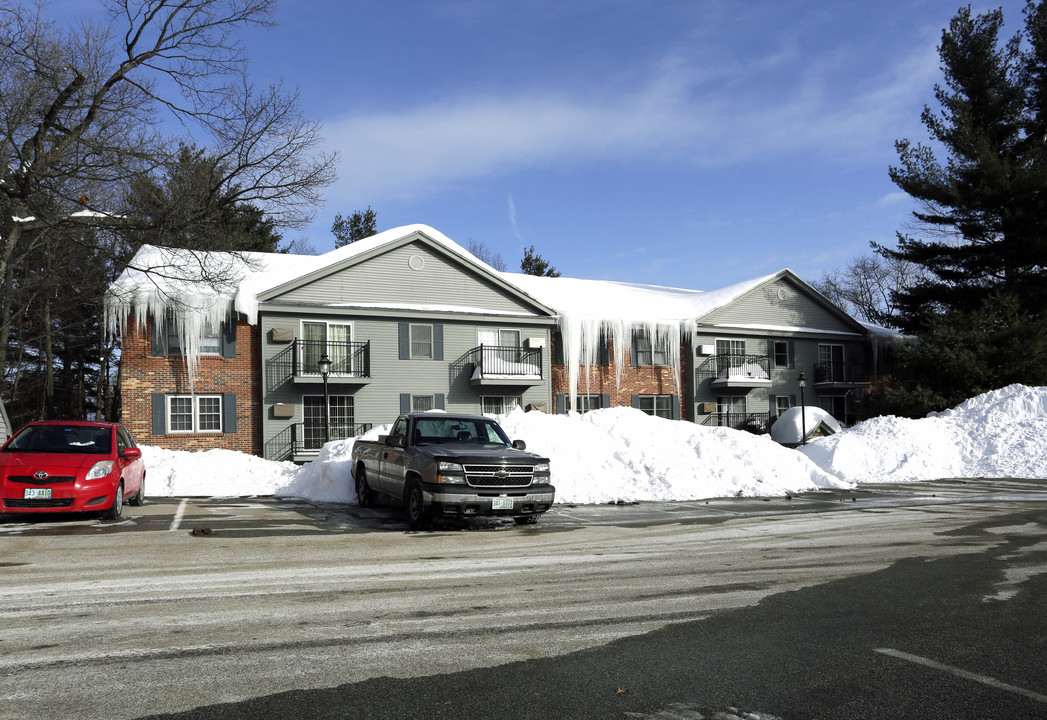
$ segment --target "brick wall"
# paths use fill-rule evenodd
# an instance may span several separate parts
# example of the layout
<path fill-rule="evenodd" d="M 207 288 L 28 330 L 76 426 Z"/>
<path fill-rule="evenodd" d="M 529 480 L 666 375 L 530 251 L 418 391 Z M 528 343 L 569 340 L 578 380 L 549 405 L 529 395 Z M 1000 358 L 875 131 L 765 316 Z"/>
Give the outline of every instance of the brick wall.
<path fill-rule="evenodd" d="M 176 450 L 202 450 L 221 448 L 262 455 L 261 404 L 261 341 L 259 328 L 241 320 L 236 325 L 236 358 L 204 356 L 200 358 L 193 389 L 198 394 L 236 393 L 237 433 L 164 434 L 155 436 L 152 432 L 152 393 L 190 394 L 189 378 L 182 355 L 152 356 L 150 328 L 140 331 L 132 317 L 122 338 L 120 371 L 121 377 L 122 421 L 130 430 L 138 443 Z"/>
<path fill-rule="evenodd" d="M 675 395 L 680 398 L 681 419 L 690 420 L 691 411 L 685 379 L 689 377 L 690 368 L 689 357 L 683 346 L 681 350 L 680 378 L 675 376 L 672 368 L 663 366 L 632 366 L 629 348 L 626 349 L 620 384 L 616 378 L 613 344 L 609 341 L 609 365 L 581 366 L 577 394 L 609 395 L 611 407 L 631 407 L 633 395 Z M 555 397 L 560 394 L 570 394 L 567 367 L 554 363 L 552 367 L 552 390 L 555 410 Z M 554 344 L 559 338 L 558 334 L 553 339 Z"/>

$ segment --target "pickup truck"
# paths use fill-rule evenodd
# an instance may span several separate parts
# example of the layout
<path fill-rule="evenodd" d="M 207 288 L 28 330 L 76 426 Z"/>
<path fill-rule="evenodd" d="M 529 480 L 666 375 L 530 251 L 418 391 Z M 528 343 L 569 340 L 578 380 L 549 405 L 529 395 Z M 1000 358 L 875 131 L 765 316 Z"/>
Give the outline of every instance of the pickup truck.
<path fill-rule="evenodd" d="M 351 468 L 360 507 L 369 507 L 381 499 L 404 504 L 411 529 L 427 529 L 434 517 L 511 516 L 520 525 L 535 523 L 554 502 L 555 488 L 551 485 L 549 459 L 526 451 L 523 440 L 510 442 L 499 424 L 492 418 L 442 413 L 407 413 L 396 418 L 388 435 L 379 436 L 379 441 L 357 440 L 352 450 Z"/>

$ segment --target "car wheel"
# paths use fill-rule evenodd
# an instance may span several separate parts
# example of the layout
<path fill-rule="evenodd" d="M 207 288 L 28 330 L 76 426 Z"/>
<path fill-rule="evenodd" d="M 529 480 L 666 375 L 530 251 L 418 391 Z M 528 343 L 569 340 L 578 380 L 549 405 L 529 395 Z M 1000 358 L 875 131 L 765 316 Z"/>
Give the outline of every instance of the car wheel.
<path fill-rule="evenodd" d="M 367 508 L 372 506 L 374 502 L 374 498 L 371 489 L 367 480 L 365 468 L 361 465 L 357 470 L 356 474 L 355 487 L 358 500 L 358 507 Z"/>
<path fill-rule="evenodd" d="M 416 480 L 411 485 L 408 491 L 408 495 L 406 502 L 408 518 L 411 529 L 419 530 L 429 529 L 432 520 L 430 512 L 425 509 L 423 496 L 421 486 Z"/>
<path fill-rule="evenodd" d="M 117 487 L 114 499 L 110 508 L 104 512 L 103 518 L 113 520 L 117 519 L 121 516 L 123 507 L 123 493 L 124 487 L 122 482 L 120 482 Z"/>
<path fill-rule="evenodd" d="M 143 474 L 139 490 L 136 495 L 128 500 L 128 504 L 134 506 L 139 506 L 144 505 L 145 501 L 144 489 L 145 487 L 145 477 Z"/>
<path fill-rule="evenodd" d="M 514 522 L 518 525 L 530 525 L 538 523 L 539 515 L 528 515 L 526 516 L 517 516 L 513 518 Z"/>

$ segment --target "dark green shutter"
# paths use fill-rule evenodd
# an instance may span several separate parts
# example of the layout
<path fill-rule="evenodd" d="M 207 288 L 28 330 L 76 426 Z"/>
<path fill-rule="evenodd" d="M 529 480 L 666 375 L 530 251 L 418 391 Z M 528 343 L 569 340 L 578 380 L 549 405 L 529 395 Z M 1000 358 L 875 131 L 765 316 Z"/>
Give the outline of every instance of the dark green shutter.
<path fill-rule="evenodd" d="M 410 359 L 410 332 L 409 323 L 405 322 L 399 322 L 398 328 L 399 360 L 406 360 Z"/>
<path fill-rule="evenodd" d="M 222 393 L 222 421 L 223 433 L 232 434 L 237 433 L 236 393 Z"/>
<path fill-rule="evenodd" d="M 630 366 L 638 366 L 637 339 L 637 333 L 633 332 L 631 339 L 631 347 Z M 635 403 L 633 407 L 636 407 Z"/>
<path fill-rule="evenodd" d="M 564 394 L 556 394 L 556 414 L 561 415 L 566 414 L 567 396 Z"/>
<path fill-rule="evenodd" d="M 564 356 L 563 337 L 561 332 L 557 330 L 552 333 L 552 339 L 554 346 L 554 364 L 561 365 L 565 365 Z"/>
<path fill-rule="evenodd" d="M 676 395 L 671 396 L 672 414 L 672 420 L 681 420 L 680 407 L 680 398 Z"/>
<path fill-rule="evenodd" d="M 222 323 L 221 344 L 221 356 L 227 358 L 236 358 L 236 324 L 235 319 L 228 319 Z"/>
<path fill-rule="evenodd" d="M 609 339 L 601 333 L 599 341 L 598 364 L 601 366 L 610 366 L 610 356 Z"/>
<path fill-rule="evenodd" d="M 788 348 L 788 368 L 795 368 L 795 344 L 793 340 L 789 340 L 787 344 Z"/>
<path fill-rule="evenodd" d="M 410 393 L 400 393 L 400 413 L 405 414 L 410 413 L 412 408 L 411 403 L 411 397 Z"/>
<path fill-rule="evenodd" d="M 441 393 L 436 393 L 434 396 L 434 405 L 435 409 L 441 410 L 445 410 L 445 394 Z"/>
<path fill-rule="evenodd" d="M 599 397 L 601 398 L 601 403 L 600 407 L 604 409 L 611 407 L 610 394 L 603 394 Z"/>
<path fill-rule="evenodd" d="M 151 431 L 153 435 L 161 435 L 166 434 L 166 396 L 161 393 L 153 393 L 151 396 Z"/>
<path fill-rule="evenodd" d="M 444 326 L 441 324 L 434 324 L 432 327 L 433 343 L 433 359 L 441 362 L 444 358 Z"/>
<path fill-rule="evenodd" d="M 640 395 L 636 394 L 631 395 L 631 407 L 639 409 L 640 407 Z"/>

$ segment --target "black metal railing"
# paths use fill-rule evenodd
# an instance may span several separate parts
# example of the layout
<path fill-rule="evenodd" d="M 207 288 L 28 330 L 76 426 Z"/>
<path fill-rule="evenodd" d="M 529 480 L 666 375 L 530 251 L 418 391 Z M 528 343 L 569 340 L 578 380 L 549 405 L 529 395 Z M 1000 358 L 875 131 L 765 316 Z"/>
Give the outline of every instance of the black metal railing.
<path fill-rule="evenodd" d="M 711 356 L 696 370 L 696 376 L 699 381 L 707 379 L 722 380 L 770 380 L 770 357 L 758 355 L 725 353 Z"/>
<path fill-rule="evenodd" d="M 743 430 L 755 434 L 764 434 L 769 432 L 771 419 L 769 413 L 748 413 L 716 412 L 704 417 L 699 423 L 703 425 L 710 426 L 728 427 L 738 430 Z"/>
<path fill-rule="evenodd" d="M 342 377 L 365 378 L 370 377 L 370 342 L 329 341 L 296 339 L 293 344 L 294 372 L 295 376 L 320 376 L 318 362 L 325 353 L 331 362 L 330 377 Z"/>
<path fill-rule="evenodd" d="M 836 362 L 814 364 L 814 384 L 857 384 L 869 382 L 869 374 L 864 363 Z"/>
<path fill-rule="evenodd" d="M 473 364 L 477 377 L 482 378 L 487 376 L 542 378 L 542 349 L 513 346 L 480 345 L 467 353 L 468 360 Z"/>
<path fill-rule="evenodd" d="M 314 423 L 295 423 L 290 426 L 290 438 L 292 453 L 296 455 L 300 455 L 318 452 L 325 442 L 325 436 L 324 427 L 322 422 Z M 330 440 L 335 441 L 359 436 L 369 431 L 373 426 L 369 423 L 353 423 L 331 422 L 330 427 Z"/>

